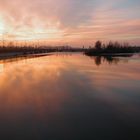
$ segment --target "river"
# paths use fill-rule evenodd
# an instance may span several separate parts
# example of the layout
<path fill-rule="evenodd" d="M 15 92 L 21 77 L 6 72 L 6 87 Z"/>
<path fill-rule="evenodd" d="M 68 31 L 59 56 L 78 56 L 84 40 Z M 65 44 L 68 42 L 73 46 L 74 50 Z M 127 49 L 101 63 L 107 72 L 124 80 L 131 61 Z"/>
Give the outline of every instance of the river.
<path fill-rule="evenodd" d="M 4 60 L 0 60 L 0 139 L 3 140 L 70 140 L 117 140 L 140 139 L 140 70 L 140 55 L 136 55 L 132 57 L 103 58 L 99 57 L 89 57 L 79 53 L 57 53 L 52 55 L 33 58 L 19 58 Z"/>

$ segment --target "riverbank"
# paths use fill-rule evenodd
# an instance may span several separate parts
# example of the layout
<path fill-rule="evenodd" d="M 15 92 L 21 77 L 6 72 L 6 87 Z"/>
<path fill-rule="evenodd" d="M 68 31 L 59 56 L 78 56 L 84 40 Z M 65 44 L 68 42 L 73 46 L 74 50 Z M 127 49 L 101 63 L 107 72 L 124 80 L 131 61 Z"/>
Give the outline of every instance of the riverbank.
<path fill-rule="evenodd" d="M 37 57 L 44 56 L 51 55 L 51 53 L 0 53 L 0 60 L 5 59 L 7 59 L 19 57 Z"/>

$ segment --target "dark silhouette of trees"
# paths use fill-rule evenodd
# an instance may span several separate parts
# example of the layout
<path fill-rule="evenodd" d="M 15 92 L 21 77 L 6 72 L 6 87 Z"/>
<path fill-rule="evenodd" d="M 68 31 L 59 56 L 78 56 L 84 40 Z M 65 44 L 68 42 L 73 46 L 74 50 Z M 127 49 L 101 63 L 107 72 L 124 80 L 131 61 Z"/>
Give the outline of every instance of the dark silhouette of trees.
<path fill-rule="evenodd" d="M 73 47 L 66 45 L 68 46 L 47 46 L 40 44 L 37 42 L 38 43 L 28 42 L 26 41 L 24 42 L 8 41 L 4 43 L 5 44 L 4 46 L 2 41 L 0 43 L 0 58 L 5 58 L 21 56 L 25 56 L 29 55 L 28 56 L 32 54 L 43 55 L 42 53 L 46 53 L 59 52 L 84 52 L 82 51 L 86 49 L 84 48 L 71 48 Z"/>
<path fill-rule="evenodd" d="M 98 50 L 100 50 L 102 47 L 102 42 L 101 41 L 97 41 L 95 44 L 95 48 Z"/>
<path fill-rule="evenodd" d="M 120 55 L 124 54 L 133 53 L 140 52 L 140 47 L 135 47 L 129 46 L 129 44 L 127 43 L 121 44 L 117 42 L 113 42 L 111 41 L 107 44 L 105 45 L 104 43 L 103 46 L 101 41 L 97 41 L 95 44 L 95 47 L 90 48 L 87 50 L 85 52 L 86 55 L 92 55 L 90 56 L 95 55 L 114 55 L 119 56 L 120 53 Z"/>

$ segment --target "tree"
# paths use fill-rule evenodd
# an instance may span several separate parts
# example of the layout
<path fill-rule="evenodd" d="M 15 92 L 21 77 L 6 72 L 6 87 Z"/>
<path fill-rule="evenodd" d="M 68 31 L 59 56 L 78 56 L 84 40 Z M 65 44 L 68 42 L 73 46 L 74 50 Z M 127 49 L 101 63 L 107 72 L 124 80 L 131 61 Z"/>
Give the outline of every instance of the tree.
<path fill-rule="evenodd" d="M 95 44 L 95 48 L 98 50 L 100 50 L 102 47 L 102 42 L 101 41 L 97 41 Z"/>

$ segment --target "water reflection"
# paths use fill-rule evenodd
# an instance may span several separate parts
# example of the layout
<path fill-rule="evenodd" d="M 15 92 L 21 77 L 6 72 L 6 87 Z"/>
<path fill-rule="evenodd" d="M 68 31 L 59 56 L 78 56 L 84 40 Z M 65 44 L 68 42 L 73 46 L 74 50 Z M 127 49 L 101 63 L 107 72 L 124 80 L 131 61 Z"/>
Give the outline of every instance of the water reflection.
<path fill-rule="evenodd" d="M 63 55 L 58 54 L 49 56 L 31 59 L 27 59 L 18 61 L 6 62 L 2 63 L 4 66 L 4 71 L 0 75 L 0 139 L 29 140 L 58 140 L 76 140 L 95 139 L 99 140 L 106 139 L 132 139 L 139 134 L 140 122 L 140 112 L 139 108 L 140 104 L 140 78 L 139 74 L 140 70 L 140 63 L 139 59 L 134 59 L 132 62 L 130 58 L 128 63 L 120 63 L 117 65 L 106 65 L 105 60 L 103 61 L 101 66 L 99 67 L 95 64 L 93 64 L 93 60 L 83 55 L 79 54 Z"/>
<path fill-rule="evenodd" d="M 113 56 L 93 56 L 93 57 L 90 57 L 91 59 L 94 59 L 95 63 L 97 66 L 100 66 L 101 64 L 103 64 L 103 63 L 108 63 L 108 64 L 112 65 L 112 64 L 117 65 L 120 61 L 122 61 L 122 59 L 120 57 L 113 57 Z M 127 58 L 126 61 L 123 60 L 123 62 L 128 62 Z M 132 57 L 132 55 L 127 56 L 127 57 Z M 125 56 L 126 57 L 126 56 Z"/>
<path fill-rule="evenodd" d="M 3 64 L 0 64 L 0 73 L 3 72 L 4 67 Z"/>

